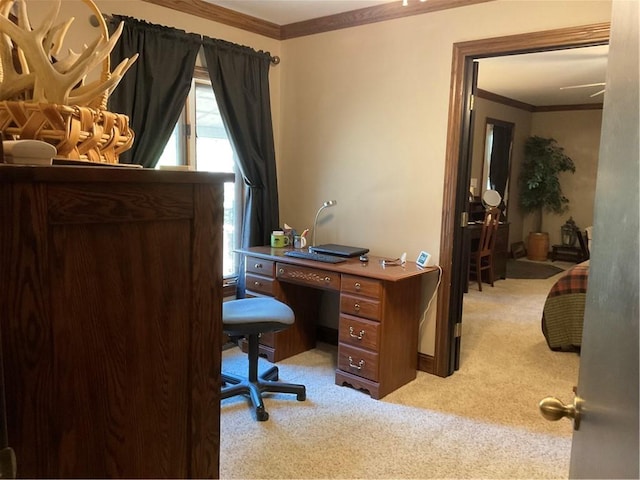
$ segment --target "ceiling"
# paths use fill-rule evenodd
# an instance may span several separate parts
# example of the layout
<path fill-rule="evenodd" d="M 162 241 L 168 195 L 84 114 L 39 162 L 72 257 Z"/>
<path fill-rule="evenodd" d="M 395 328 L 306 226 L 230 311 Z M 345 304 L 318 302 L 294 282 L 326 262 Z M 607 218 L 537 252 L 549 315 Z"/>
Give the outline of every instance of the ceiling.
<path fill-rule="evenodd" d="M 567 89 L 562 87 L 605 83 L 608 52 L 608 45 L 597 46 L 488 58 L 479 60 L 478 88 L 534 106 L 602 104 L 604 95 L 591 96 L 604 89 L 603 85 L 594 85 Z"/>
<path fill-rule="evenodd" d="M 505 97 L 537 107 L 560 105 L 600 104 L 603 100 L 603 95 L 591 96 L 605 87 L 598 86 L 570 89 L 560 89 L 568 86 L 605 83 L 608 46 L 596 46 L 544 52 L 480 59 L 478 82 L 478 88 Z M 206 0 L 207 2 L 282 26 L 298 22 L 402 0 Z M 407 0 L 415 3 L 421 0 Z"/>
<path fill-rule="evenodd" d="M 386 3 L 398 2 L 401 0 L 204 0 L 210 3 L 248 15 L 276 24 L 280 26 L 321 17 L 378 5 Z"/>

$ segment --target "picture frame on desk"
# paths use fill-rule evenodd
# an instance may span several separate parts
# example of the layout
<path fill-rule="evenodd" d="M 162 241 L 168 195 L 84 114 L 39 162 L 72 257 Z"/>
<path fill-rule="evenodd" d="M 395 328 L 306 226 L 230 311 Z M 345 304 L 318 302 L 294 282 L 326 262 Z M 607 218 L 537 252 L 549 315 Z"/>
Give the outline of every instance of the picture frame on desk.
<path fill-rule="evenodd" d="M 425 251 L 421 251 L 416 261 L 417 264 L 423 268 L 427 266 L 431 256 L 428 252 Z"/>

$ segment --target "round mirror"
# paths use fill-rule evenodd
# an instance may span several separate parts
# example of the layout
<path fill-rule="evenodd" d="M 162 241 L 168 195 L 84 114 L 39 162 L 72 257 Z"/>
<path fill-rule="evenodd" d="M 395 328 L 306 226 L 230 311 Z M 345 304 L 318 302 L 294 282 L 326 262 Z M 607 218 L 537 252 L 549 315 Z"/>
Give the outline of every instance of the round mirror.
<path fill-rule="evenodd" d="M 483 204 L 487 207 L 496 207 L 500 205 L 502 198 L 498 191 L 494 190 L 486 190 L 483 195 L 482 200 Z"/>

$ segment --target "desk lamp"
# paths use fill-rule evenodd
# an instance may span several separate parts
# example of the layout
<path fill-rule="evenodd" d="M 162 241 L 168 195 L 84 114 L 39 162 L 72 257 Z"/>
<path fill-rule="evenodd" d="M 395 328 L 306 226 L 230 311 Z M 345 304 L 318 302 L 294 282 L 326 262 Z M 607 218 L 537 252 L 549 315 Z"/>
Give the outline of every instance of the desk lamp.
<path fill-rule="evenodd" d="M 318 217 L 320 213 L 324 208 L 331 207 L 337 204 L 337 200 L 328 200 L 330 201 L 325 201 L 322 205 L 318 210 L 315 217 L 313 228 L 312 242 L 311 246 L 316 246 L 316 229 L 317 225 Z"/>

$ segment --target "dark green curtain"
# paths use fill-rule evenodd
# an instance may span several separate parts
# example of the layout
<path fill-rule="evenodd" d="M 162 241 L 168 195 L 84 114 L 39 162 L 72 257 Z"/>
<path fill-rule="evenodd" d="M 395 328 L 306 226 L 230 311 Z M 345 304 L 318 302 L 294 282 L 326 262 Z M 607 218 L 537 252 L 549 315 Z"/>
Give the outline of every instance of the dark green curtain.
<path fill-rule="evenodd" d="M 120 22 L 124 22 L 123 32 L 111 54 L 110 60 L 112 69 L 123 59 L 139 53 L 138 59 L 125 75 L 110 97 L 108 107 L 110 111 L 128 115 L 135 137 L 132 149 L 120 155 L 120 163 L 136 163 L 148 168 L 154 168 L 179 118 L 190 89 L 196 58 L 201 45 L 201 36 L 172 28 L 152 24 L 132 18 L 113 14 L 108 23 L 111 35 Z"/>
<path fill-rule="evenodd" d="M 239 160 L 239 168 L 246 186 L 245 192 L 242 237 L 241 243 L 244 248 L 253 246 L 269 244 L 271 231 L 279 227 L 279 211 L 274 142 L 270 101 L 269 72 L 271 58 L 268 53 L 256 51 L 250 48 L 220 40 L 204 37 L 203 48 L 209 74 L 218 105 L 228 134 L 233 144 Z M 244 296 L 244 275 L 239 275 L 238 296 Z"/>
<path fill-rule="evenodd" d="M 509 170 L 511 143 L 511 128 L 504 126 L 494 124 L 493 129 L 493 141 L 490 159 L 490 169 L 489 176 L 491 188 L 499 192 L 503 200 L 509 175 Z"/>

